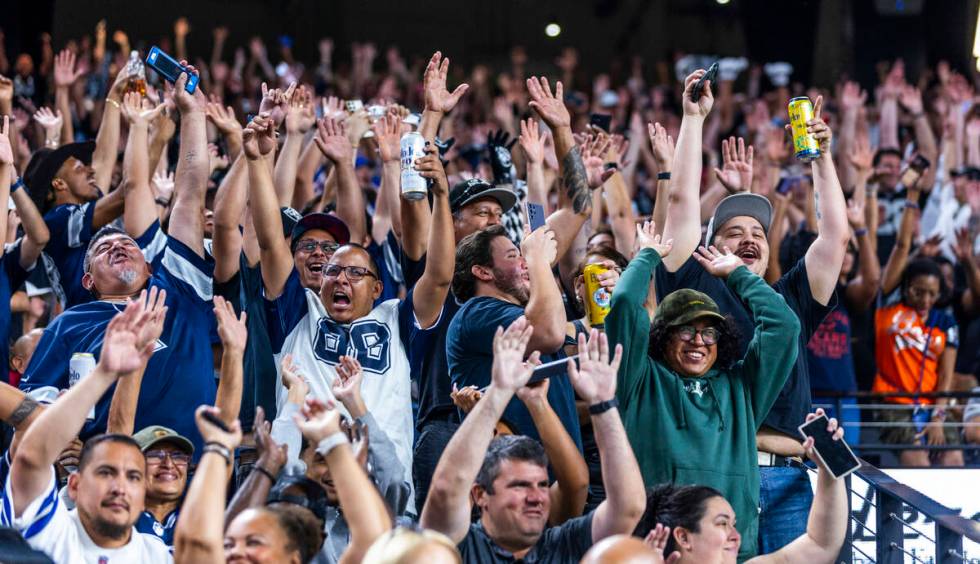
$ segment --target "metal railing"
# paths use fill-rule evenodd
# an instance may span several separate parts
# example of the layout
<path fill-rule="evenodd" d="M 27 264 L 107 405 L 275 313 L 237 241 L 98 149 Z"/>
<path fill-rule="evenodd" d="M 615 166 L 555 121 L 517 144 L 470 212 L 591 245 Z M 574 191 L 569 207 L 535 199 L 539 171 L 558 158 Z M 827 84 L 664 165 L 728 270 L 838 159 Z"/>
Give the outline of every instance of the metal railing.
<path fill-rule="evenodd" d="M 921 564 L 947 564 L 980 561 L 974 557 L 968 560 L 964 555 L 964 538 L 980 544 L 980 522 L 960 516 L 958 511 L 945 506 L 916 490 L 900 482 L 863 460 L 863 467 L 847 478 L 850 522 L 858 526 L 849 526 L 847 538 L 839 556 L 838 562 L 873 562 L 881 564 L 896 564 L 906 562 L 913 562 Z M 906 528 L 910 529 L 928 541 L 934 548 L 933 554 L 928 556 L 905 548 Z M 854 496 L 864 501 L 863 506 L 856 514 L 866 516 L 875 508 L 875 530 L 871 530 L 860 518 L 856 517 L 850 502 Z M 934 532 L 932 536 L 909 523 L 912 519 L 905 516 L 909 513 L 922 515 L 934 524 Z M 854 491 L 852 485 L 855 476 L 870 485 L 870 496 L 866 497 Z M 874 557 L 856 545 L 856 539 L 873 540 L 875 545 Z"/>

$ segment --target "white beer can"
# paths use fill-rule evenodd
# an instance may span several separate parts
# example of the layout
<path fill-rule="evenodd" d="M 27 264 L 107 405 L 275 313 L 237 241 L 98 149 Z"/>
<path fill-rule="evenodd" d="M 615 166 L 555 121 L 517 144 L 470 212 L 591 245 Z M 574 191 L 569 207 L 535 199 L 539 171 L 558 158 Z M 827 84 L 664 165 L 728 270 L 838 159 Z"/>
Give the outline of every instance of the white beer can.
<path fill-rule="evenodd" d="M 77 384 L 84 378 L 90 375 L 96 369 L 96 362 L 93 354 L 85 352 L 77 352 L 72 355 L 69 365 L 69 376 L 68 380 L 69 388 Z M 95 409 L 93 405 L 86 419 L 94 420 L 95 416 Z"/>
<path fill-rule="evenodd" d="M 408 200 L 417 200 L 427 197 L 427 179 L 420 174 L 415 168 L 415 161 L 424 156 L 425 140 L 423 136 L 416 132 L 408 132 L 400 138 L 400 176 L 402 197 Z"/>

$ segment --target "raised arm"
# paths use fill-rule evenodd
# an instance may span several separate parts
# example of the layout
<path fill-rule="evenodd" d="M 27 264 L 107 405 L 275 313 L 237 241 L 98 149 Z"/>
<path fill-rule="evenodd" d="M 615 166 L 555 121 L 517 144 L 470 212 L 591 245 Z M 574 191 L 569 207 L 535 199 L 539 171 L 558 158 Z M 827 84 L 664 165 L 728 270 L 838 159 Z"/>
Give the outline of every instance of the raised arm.
<path fill-rule="evenodd" d="M 299 158 L 306 133 L 315 125 L 316 119 L 312 92 L 305 86 L 300 86 L 294 90 L 288 102 L 285 116 L 286 136 L 275 164 L 274 181 L 280 206 L 288 206 L 292 203 L 295 186 Z"/>
<path fill-rule="evenodd" d="M 118 378 L 139 368 L 141 352 L 135 346 L 139 326 L 146 322 L 142 308 L 135 302 L 130 302 L 123 313 L 117 314 L 107 325 L 99 362 L 92 374 L 81 380 L 42 413 L 27 430 L 11 464 L 9 479 L 12 495 L 13 517 L 20 515 L 44 490 L 51 478 L 49 467 L 53 464 L 63 449 L 78 433 L 84 424 L 87 413 Z"/>
<path fill-rule="evenodd" d="M 225 529 L 231 523 L 238 514 L 247 509 L 264 505 L 279 473 L 288 460 L 288 445 L 277 443 L 271 436 L 271 424 L 265 420 L 264 410 L 261 406 L 257 406 L 253 426 L 254 438 L 258 457 L 252 470 L 246 477 L 228 503 L 224 516 Z M 292 420 L 288 424 L 293 425 Z"/>
<path fill-rule="evenodd" d="M 451 94 L 446 86 L 450 61 L 448 57 L 443 58 L 442 53 L 437 51 L 430 59 L 425 69 L 423 78 L 424 108 L 418 132 L 429 142 L 434 142 L 442 118 L 456 106 L 462 96 L 468 89 L 469 85 L 465 83 L 458 85 Z"/>
<path fill-rule="evenodd" d="M 939 169 L 938 163 L 939 151 L 937 141 L 924 108 L 922 95 L 919 89 L 906 84 L 902 89 L 899 99 L 900 104 L 911 114 L 913 120 L 917 152 L 931 163 L 936 163 L 927 169 L 920 184 L 926 192 L 930 191 L 935 182 L 936 174 Z"/>
<path fill-rule="evenodd" d="M 532 118 L 520 121 L 520 131 L 519 142 L 525 156 L 526 166 L 527 199 L 531 202 L 541 204 L 544 208 L 546 216 L 549 212 L 548 193 L 548 187 L 545 182 L 544 171 L 544 139 L 539 130 L 538 122 Z"/>
<path fill-rule="evenodd" d="M 895 244 L 882 272 L 881 287 L 883 294 L 888 295 L 899 285 L 902 274 L 907 264 L 911 249 L 914 230 L 919 217 L 918 202 L 920 191 L 914 186 L 908 188 L 898 234 Z"/>
<path fill-rule="evenodd" d="M 324 118 L 317 123 L 317 135 L 314 140 L 320 150 L 333 164 L 337 182 L 336 214 L 350 229 L 350 241 L 362 244 L 366 233 L 365 204 L 363 193 L 356 178 L 353 160 L 356 148 L 352 146 L 347 134 L 347 126 L 342 122 Z"/>
<path fill-rule="evenodd" d="M 432 180 L 430 191 L 433 197 L 432 206 L 432 220 L 427 249 L 427 259 L 424 272 L 414 287 L 413 298 L 413 306 L 417 320 L 423 328 L 429 328 L 438 320 L 452 281 L 455 262 L 455 242 L 453 230 L 453 222 L 448 199 L 448 181 L 436 147 L 431 144 L 426 147 L 426 155 L 417 161 L 415 166 L 422 176 Z"/>
<path fill-rule="evenodd" d="M 206 99 L 200 89 L 196 88 L 194 94 L 188 94 L 185 88 L 188 77 L 185 72 L 176 80 L 174 98 L 181 116 L 180 139 L 180 148 L 175 177 L 175 202 L 172 209 L 169 227 L 169 235 L 182 243 L 200 256 L 204 256 L 203 237 L 204 231 L 203 216 L 209 169 L 206 128 Z M 190 73 L 197 74 L 196 69 L 182 61 Z"/>
<path fill-rule="evenodd" d="M 316 445 L 317 452 L 325 457 L 338 493 L 339 504 L 351 532 L 351 541 L 340 559 L 341 563 L 359 563 L 367 550 L 378 537 L 391 529 L 391 521 L 382 500 L 367 474 L 355 458 L 346 436 L 340 428 L 340 412 L 326 407 L 321 401 L 310 399 L 301 413 L 295 416 L 296 423 L 307 440 Z"/>
<path fill-rule="evenodd" d="M 672 137 L 668 135 L 666 129 L 658 123 L 648 124 L 648 134 L 651 145 L 653 161 L 656 165 L 657 174 L 655 200 L 651 219 L 654 224 L 663 228 L 666 222 L 669 194 L 670 181 L 675 151 L 674 141 Z"/>
<path fill-rule="evenodd" d="M 493 430 L 516 391 L 527 383 L 540 356 L 536 351 L 524 362 L 524 354 L 534 329 L 522 315 L 505 330 L 499 327 L 495 336 L 491 384 L 481 399 L 467 416 L 442 453 L 433 476 L 428 496 L 421 515 L 420 523 L 422 527 L 438 531 L 448 536 L 455 543 L 461 542 L 468 532 L 471 513 L 471 490 L 493 436 Z"/>
<path fill-rule="evenodd" d="M 92 167 L 94 171 L 96 185 L 105 191 L 109 190 L 115 165 L 117 160 L 120 132 L 120 118 L 124 87 L 127 82 L 128 76 L 121 69 L 109 90 L 104 106 L 100 125 L 96 137 L 96 145 L 92 157 Z M 70 138 L 65 142 L 71 142 Z"/>
<path fill-rule="evenodd" d="M 866 201 L 863 185 L 860 190 L 856 190 L 847 210 L 848 221 L 854 231 L 858 246 L 858 274 L 847 284 L 845 295 L 850 311 L 864 311 L 870 306 L 878 292 L 881 280 L 881 270 L 879 260 L 872 244 L 873 236 L 866 226 L 866 213 L 865 209 Z"/>
<path fill-rule="evenodd" d="M 70 100 L 70 88 L 83 73 L 81 69 L 76 69 L 76 55 L 68 49 L 64 49 L 55 57 L 53 75 L 55 90 L 55 104 L 56 110 L 61 112 L 63 118 L 61 139 L 63 143 L 70 143 L 74 141 L 74 133 Z"/>
<path fill-rule="evenodd" d="M 552 354 L 563 346 L 566 333 L 567 322 L 559 288 L 552 271 L 552 265 L 556 252 L 555 234 L 549 228 L 539 228 L 524 237 L 521 243 L 522 254 L 526 262 L 530 285 L 530 298 L 525 307 L 525 314 L 528 321 L 535 329 L 529 345 L 530 349 L 540 351 L 545 354 Z"/>
<path fill-rule="evenodd" d="M 246 321 L 247 315 L 244 311 L 237 317 L 233 305 L 219 296 L 214 296 L 214 311 L 217 322 L 217 331 L 223 347 L 219 383 L 216 395 L 215 405 L 221 412 L 223 420 L 229 425 L 237 419 L 240 411 L 242 395 L 243 359 L 248 336 Z"/>
<path fill-rule="evenodd" d="M 214 202 L 214 224 L 212 236 L 213 254 L 215 259 L 214 282 L 223 283 L 231 279 L 239 270 L 241 252 L 243 247 L 243 234 L 240 230 L 248 196 L 247 190 L 248 174 L 248 159 L 240 153 L 231 166 L 218 187 Z"/>
<path fill-rule="evenodd" d="M 665 268 L 672 272 L 677 270 L 686 262 L 701 241 L 700 187 L 702 164 L 702 137 L 704 121 L 713 104 L 713 99 L 710 81 L 706 81 L 703 93 L 698 101 L 692 101 L 691 94 L 695 83 L 705 74 L 705 70 L 697 70 L 686 78 L 682 104 L 684 114 L 678 136 L 673 162 L 672 176 L 667 193 L 668 208 L 663 229 L 664 239 L 674 240 L 674 251 L 664 261 Z"/>
<path fill-rule="evenodd" d="M 385 240 L 391 230 L 400 241 L 402 235 L 402 223 L 400 189 L 400 119 L 397 113 L 389 112 L 375 123 L 372 127 L 382 166 L 381 183 L 378 191 L 371 233 L 372 239 L 379 244 Z M 429 203 L 423 200 L 425 205 Z"/>
<path fill-rule="evenodd" d="M 832 132 L 821 117 L 822 96 L 818 96 L 814 106 L 814 117 L 807 124 L 807 131 L 814 136 L 820 146 L 820 156 L 812 162 L 813 184 L 818 236 L 806 253 L 805 262 L 811 292 L 815 301 L 822 305 L 827 305 L 833 295 L 837 285 L 850 233 L 847 215 L 847 206 L 831 154 L 831 142 Z"/>
<path fill-rule="evenodd" d="M 224 418 L 219 408 L 201 405 L 196 411 L 195 420 L 206 445 L 184 500 L 174 536 L 174 562 L 180 564 L 217 564 L 225 562 L 223 536 L 225 523 L 223 517 L 228 478 L 232 463 L 230 456 L 241 442 L 242 436 L 240 425 L 237 419 L 230 423 L 230 432 L 225 432 L 203 417 L 206 412 L 218 418 Z"/>
<path fill-rule="evenodd" d="M 140 237 L 158 219 L 158 215 L 150 182 L 150 173 L 148 163 L 148 136 L 149 124 L 164 108 L 163 103 L 153 108 L 149 107 L 148 102 L 143 102 L 139 94 L 134 92 L 124 95 L 122 111 L 130 127 L 124 157 L 124 175 L 127 183 L 123 216 L 125 230 L 133 237 Z"/>
<path fill-rule="evenodd" d="M 10 141 L 10 135 L 11 125 L 9 116 L 3 116 L 0 128 L 0 202 L 5 202 L 9 197 L 9 193 L 12 181 L 16 173 L 12 145 Z M 0 213 L 0 257 L 4 252 L 3 246 L 6 242 L 8 213 Z M 3 306 L 9 307 L 8 303 Z M 19 191 L 26 192 L 26 190 L 20 190 Z"/>
<path fill-rule="evenodd" d="M 275 143 L 273 122 L 267 115 L 260 115 L 252 120 L 244 132 L 243 151 L 247 160 L 248 174 L 248 191 L 252 220 L 259 246 L 262 268 L 262 276 L 267 299 L 274 299 L 279 296 L 294 266 L 289 247 L 282 235 L 283 227 L 271 173 L 264 159 L 272 151 Z"/>
<path fill-rule="evenodd" d="M 623 425 L 616 402 L 617 373 L 622 359 L 623 348 L 617 344 L 611 361 L 609 355 L 609 343 L 606 335 L 593 328 L 587 341 L 584 334 L 578 335 L 579 369 L 571 359 L 568 363 L 569 376 L 578 395 L 584 399 L 588 405 L 591 419 L 599 452 L 606 498 L 595 510 L 592 523 L 592 543 L 616 534 L 631 534 L 645 510 L 646 502 L 644 496 L 636 494 L 644 489 L 643 478 Z"/>

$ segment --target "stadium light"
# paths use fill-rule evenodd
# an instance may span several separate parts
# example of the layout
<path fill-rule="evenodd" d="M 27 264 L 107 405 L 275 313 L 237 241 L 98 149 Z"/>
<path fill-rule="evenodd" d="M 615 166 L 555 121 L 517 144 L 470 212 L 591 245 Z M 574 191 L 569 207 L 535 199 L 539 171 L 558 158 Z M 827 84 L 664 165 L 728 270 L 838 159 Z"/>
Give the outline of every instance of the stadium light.
<path fill-rule="evenodd" d="M 555 22 L 551 22 L 546 25 L 545 30 L 545 34 L 549 37 L 553 38 L 558 36 L 561 32 L 561 28 L 559 24 Z"/>
<path fill-rule="evenodd" d="M 972 53 L 974 57 L 980 57 L 980 8 L 978 8 L 977 20 L 977 24 L 975 30 L 975 36 L 973 48 Z M 980 68 L 980 62 L 978 62 L 978 68 Z"/>
<path fill-rule="evenodd" d="M 716 0 L 718 4 L 723 5 L 725 5 L 729 3 L 731 1 L 729 0 Z"/>

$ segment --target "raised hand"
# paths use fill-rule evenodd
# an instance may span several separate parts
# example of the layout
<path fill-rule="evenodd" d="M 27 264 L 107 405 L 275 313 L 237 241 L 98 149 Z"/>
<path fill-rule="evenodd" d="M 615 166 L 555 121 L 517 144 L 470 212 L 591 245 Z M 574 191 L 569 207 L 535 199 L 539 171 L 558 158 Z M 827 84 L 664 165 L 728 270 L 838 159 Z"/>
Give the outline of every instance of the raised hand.
<path fill-rule="evenodd" d="M 663 553 L 670 537 L 670 528 L 658 523 L 655 528 L 650 531 L 643 541 L 647 546 L 653 549 L 656 553 L 654 560 L 654 564 L 675 564 L 681 559 L 681 554 L 677 551 L 672 552 L 664 561 Z"/>
<path fill-rule="evenodd" d="M 482 392 L 475 386 L 466 386 L 460 389 L 453 383 L 453 389 L 450 395 L 453 404 L 465 413 L 470 413 L 482 397 Z"/>
<path fill-rule="evenodd" d="M 374 133 L 374 138 L 378 145 L 379 155 L 383 163 L 388 163 L 400 161 L 400 121 L 397 116 L 390 112 L 384 116 L 372 125 L 371 129 Z"/>
<path fill-rule="evenodd" d="M 871 176 L 873 169 L 873 160 L 874 152 L 866 135 L 858 135 L 853 146 L 849 160 L 858 175 L 864 176 L 866 178 Z"/>
<path fill-rule="evenodd" d="M 528 322 L 527 318 L 522 315 L 518 318 L 505 330 L 499 326 L 494 337 L 493 347 L 492 386 L 512 394 L 525 385 L 530 378 L 536 365 L 540 363 L 540 353 L 535 351 L 524 361 L 526 348 L 534 329 Z"/>
<path fill-rule="evenodd" d="M 165 104 L 159 104 L 154 107 L 149 100 L 144 100 L 138 92 L 131 92 L 124 95 L 121 107 L 121 112 L 124 118 L 134 127 L 149 127 L 149 124 L 165 109 Z"/>
<path fill-rule="evenodd" d="M 683 111 L 685 116 L 699 117 L 703 117 L 707 116 L 713 105 L 714 100 L 712 91 L 713 85 L 710 81 L 706 81 L 700 99 L 696 102 L 692 100 L 693 87 L 697 82 L 706 72 L 704 69 L 699 69 L 687 76 L 682 100 Z"/>
<path fill-rule="evenodd" d="M 244 310 L 238 317 L 232 304 L 220 296 L 214 296 L 214 312 L 217 322 L 217 331 L 225 351 L 234 352 L 240 354 L 244 352 L 248 336 L 248 331 L 246 323 L 247 314 Z"/>
<path fill-rule="evenodd" d="M 546 264 L 551 264 L 556 260 L 557 250 L 557 246 L 554 231 L 546 227 L 537 229 L 530 233 L 526 233 L 521 243 L 522 254 L 527 262 L 542 261 Z"/>
<path fill-rule="evenodd" d="M 291 83 L 289 87 L 284 91 L 280 89 L 270 89 L 264 81 L 261 86 L 262 97 L 259 110 L 260 113 L 268 113 L 274 122 L 277 129 L 284 119 L 287 107 L 290 100 L 296 87 L 296 83 Z"/>
<path fill-rule="evenodd" d="M 662 241 L 662 235 L 655 233 L 656 226 L 654 222 L 650 221 L 646 221 L 642 225 L 636 224 L 636 242 L 637 250 L 649 248 L 655 250 L 662 259 L 669 255 L 673 245 L 673 238 L 666 241 Z"/>
<path fill-rule="evenodd" d="M 925 257 L 936 257 L 940 252 L 940 246 L 943 239 L 940 234 L 934 234 L 923 241 L 917 250 L 917 255 Z"/>
<path fill-rule="evenodd" d="M 434 196 L 448 196 L 449 189 L 447 176 L 440 158 L 438 149 L 435 146 L 429 145 L 424 149 L 426 154 L 422 157 L 416 160 L 414 167 L 423 177 L 432 180 L 430 189 Z"/>
<path fill-rule="evenodd" d="M 649 137 L 654 157 L 661 172 L 668 172 L 671 170 L 674 151 L 674 140 L 667 133 L 666 129 L 659 123 L 651 123 L 647 125 L 648 138 Z"/>
<path fill-rule="evenodd" d="M 243 130 L 242 126 L 237 119 L 234 110 L 231 106 L 222 106 L 219 98 L 214 97 L 207 103 L 205 108 L 206 116 L 215 126 L 224 137 L 233 136 L 240 136 Z"/>
<path fill-rule="evenodd" d="M 316 123 L 316 118 L 313 100 L 313 92 L 304 85 L 297 88 L 289 99 L 285 117 L 286 133 L 306 134 Z"/>
<path fill-rule="evenodd" d="M 350 411 L 354 411 L 353 406 L 363 406 L 360 388 L 363 380 L 363 371 L 359 362 L 353 357 L 344 355 L 340 357 L 340 363 L 335 366 L 337 375 L 331 385 L 331 390 L 334 396 Z"/>
<path fill-rule="evenodd" d="M 324 118 L 319 121 L 317 125 L 317 134 L 314 140 L 321 152 L 336 165 L 340 163 L 351 163 L 353 159 L 353 148 L 347 136 L 347 130 L 344 123 L 328 118 Z"/>
<path fill-rule="evenodd" d="M 866 199 L 862 197 L 860 198 L 855 197 L 848 200 L 846 213 L 848 221 L 852 229 L 856 231 L 860 229 L 864 229 L 866 225 L 865 210 Z"/>
<path fill-rule="evenodd" d="M 55 58 L 54 65 L 54 80 L 56 88 L 66 88 L 71 86 L 85 72 L 80 68 L 76 68 L 76 54 L 67 49 L 63 49 Z"/>
<path fill-rule="evenodd" d="M 605 157 L 611 145 L 611 139 L 609 135 L 601 131 L 598 135 L 588 137 L 583 145 L 580 145 L 580 151 L 587 175 L 589 187 L 594 190 L 602 186 L 604 182 L 610 178 L 616 171 L 612 169 L 605 169 Z"/>
<path fill-rule="evenodd" d="M 334 95 L 329 97 L 321 97 L 320 102 L 323 117 L 338 120 L 343 119 L 346 113 L 344 107 L 343 101 Z"/>
<path fill-rule="evenodd" d="M 352 147 L 356 147 L 370 128 L 371 124 L 368 112 L 366 108 L 362 108 L 359 110 L 346 116 L 343 122 L 346 128 L 347 140 Z"/>
<path fill-rule="evenodd" d="M 550 383 L 550 379 L 545 379 L 538 382 L 521 387 L 517 390 L 516 395 L 526 406 L 530 407 L 535 405 L 540 406 L 548 403 L 548 394 Z"/>
<path fill-rule="evenodd" d="M 820 460 L 815 451 L 814 446 L 815 441 L 813 437 L 807 437 L 803 443 L 803 447 L 807 456 L 822 469 L 829 472 L 826 467 Z M 832 440 L 837 441 L 841 440 L 844 436 L 844 428 L 839 426 L 837 418 L 828 418 L 828 422 L 827 431 L 832 434 Z M 806 414 L 805 423 L 808 423 L 817 418 L 825 415 L 823 408 L 817 408 L 814 413 Z"/>
<path fill-rule="evenodd" d="M 537 121 L 533 118 L 529 118 L 520 122 L 520 131 L 519 142 L 528 163 L 538 164 L 542 164 L 544 160 L 544 138 L 540 133 Z"/>
<path fill-rule="evenodd" d="M 975 260 L 973 241 L 968 227 L 965 227 L 955 230 L 955 234 L 956 242 L 952 250 L 959 263 L 964 265 Z"/>
<path fill-rule="evenodd" d="M 907 111 L 916 116 L 917 116 L 923 113 L 923 102 L 921 93 L 918 88 L 908 84 L 905 84 L 902 88 L 898 98 L 900 103 Z"/>
<path fill-rule="evenodd" d="M 526 82 L 531 100 L 529 104 L 539 116 L 553 131 L 565 127 L 570 127 L 571 121 L 570 114 L 564 102 L 563 84 L 558 80 L 553 94 L 547 78 L 541 77 L 530 77 Z"/>
<path fill-rule="evenodd" d="M 144 364 L 149 361 L 156 348 L 156 343 L 162 334 L 168 310 L 166 303 L 167 294 L 165 290 L 153 286 L 148 291 L 144 289 L 136 301 L 141 309 L 142 320 L 136 328 L 137 334 L 136 347 L 139 351 Z"/>
<path fill-rule="evenodd" d="M 186 92 L 186 85 L 188 78 L 188 73 L 195 75 L 200 75 L 195 67 L 188 64 L 186 60 L 181 60 L 180 63 L 187 69 L 187 73 L 182 73 L 176 80 L 174 88 L 174 100 L 178 110 L 182 114 L 197 112 L 205 113 L 206 109 L 207 101 L 203 92 L 199 86 L 195 89 L 193 94 Z"/>
<path fill-rule="evenodd" d="M 744 265 L 743 261 L 737 256 L 731 253 L 731 250 L 726 246 L 723 253 L 713 245 L 708 247 L 701 246 L 694 252 L 693 256 L 710 275 L 720 278 L 725 279 L 737 268 Z"/>
<path fill-rule="evenodd" d="M 99 365 L 105 371 L 118 376 L 138 370 L 142 365 L 142 351 L 137 348 L 139 327 L 147 320 L 149 316 L 139 301 L 130 301 L 122 312 L 114 316 L 106 328 L 100 356 Z"/>
<path fill-rule="evenodd" d="M 169 202 L 172 198 L 175 186 L 175 178 L 173 172 L 167 173 L 155 172 L 153 177 L 151 180 L 151 186 L 154 190 L 155 198 L 162 198 Z"/>
<path fill-rule="evenodd" d="M 290 403 L 302 404 L 304 400 L 309 392 L 309 385 L 307 381 L 300 372 L 298 367 L 293 362 L 292 354 L 287 354 L 282 358 L 281 365 L 281 374 L 282 384 L 287 390 L 287 397 Z"/>
<path fill-rule="evenodd" d="M 778 164 L 785 160 L 789 155 L 789 144 L 786 139 L 786 134 L 784 130 L 773 126 L 767 126 L 765 134 L 765 148 L 764 157 L 769 163 Z"/>
<path fill-rule="evenodd" d="M 262 114 L 254 118 L 243 131 L 243 149 L 248 160 L 256 160 L 263 157 L 271 152 L 275 146 L 274 125 L 270 117 Z"/>
<path fill-rule="evenodd" d="M 13 82 L 10 78 L 0 75 L 0 106 L 4 105 L 8 105 L 12 102 L 13 96 Z"/>
<path fill-rule="evenodd" d="M 733 136 L 726 140 L 722 139 L 722 149 L 723 169 L 713 168 L 719 182 L 732 194 L 749 191 L 752 185 L 754 148 L 750 146 L 746 149 L 744 139 L 740 137 L 736 140 Z"/>
<path fill-rule="evenodd" d="M 579 364 L 577 368 L 573 359 L 568 360 L 568 375 L 577 394 L 585 400 L 589 406 L 614 399 L 616 390 L 616 376 L 622 357 L 622 345 L 616 345 L 614 356 L 610 362 L 608 338 L 604 332 L 600 333 L 597 329 L 591 329 L 588 340 L 583 332 L 578 335 Z"/>
<path fill-rule="evenodd" d="M 813 135 L 820 147 L 821 154 L 821 158 L 830 158 L 832 132 L 830 128 L 822 118 L 823 96 L 818 96 L 813 107 L 813 117 L 807 123 L 807 133 Z"/>
<path fill-rule="evenodd" d="M 867 93 L 861 89 L 858 83 L 849 81 L 845 83 L 841 90 L 840 97 L 840 101 L 844 111 L 854 111 L 864 106 L 867 100 Z"/>
<path fill-rule="evenodd" d="M 195 422 L 205 444 L 213 442 L 223 446 L 232 452 L 238 447 L 242 439 L 242 433 L 240 423 L 237 418 L 229 424 L 225 421 L 229 431 L 225 431 L 204 417 L 205 412 L 211 414 L 214 418 L 221 419 L 221 411 L 218 407 L 206 405 L 200 405 L 195 412 Z"/>
<path fill-rule="evenodd" d="M 10 136 L 10 120 L 9 116 L 3 116 L 2 127 L 0 127 L 0 165 L 14 165 L 14 159 Z"/>
<path fill-rule="evenodd" d="M 487 148 L 495 185 L 496 184 L 513 184 L 513 175 L 511 174 L 512 162 L 511 149 L 518 139 L 511 139 L 508 133 L 502 129 L 495 132 L 492 131 L 487 133 Z"/>
<path fill-rule="evenodd" d="M 341 432 L 340 419 L 340 414 L 331 402 L 326 404 L 318 399 L 310 398 L 305 403 L 300 413 L 294 415 L 294 420 L 305 438 L 315 444 L 332 435 Z"/>
<path fill-rule="evenodd" d="M 436 52 L 431 58 L 424 71 L 424 101 L 426 110 L 441 113 L 448 113 L 456 106 L 459 100 L 469 87 L 466 83 L 460 84 L 451 94 L 446 88 L 449 63 L 449 57 L 443 58 L 441 52 Z"/>
<path fill-rule="evenodd" d="M 255 441 L 258 457 L 255 464 L 268 472 L 275 477 L 288 460 L 288 445 L 276 443 L 271 436 L 271 423 L 265 420 L 264 408 L 257 406 L 253 425 Z"/>
<path fill-rule="evenodd" d="M 34 113 L 33 117 L 36 123 L 44 130 L 45 134 L 48 139 L 56 139 L 60 138 L 60 134 L 63 121 L 63 117 L 60 109 L 53 112 L 49 107 L 43 107 Z"/>

